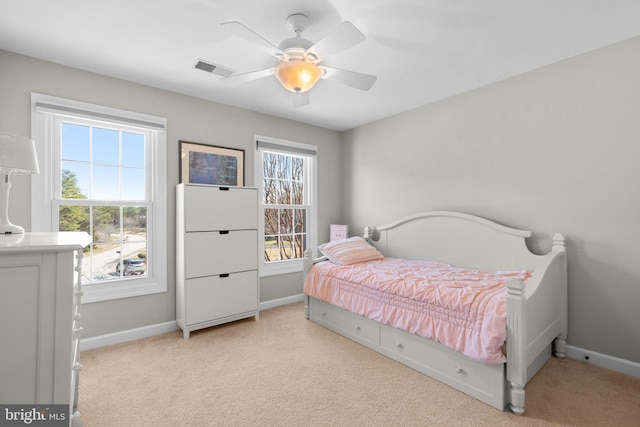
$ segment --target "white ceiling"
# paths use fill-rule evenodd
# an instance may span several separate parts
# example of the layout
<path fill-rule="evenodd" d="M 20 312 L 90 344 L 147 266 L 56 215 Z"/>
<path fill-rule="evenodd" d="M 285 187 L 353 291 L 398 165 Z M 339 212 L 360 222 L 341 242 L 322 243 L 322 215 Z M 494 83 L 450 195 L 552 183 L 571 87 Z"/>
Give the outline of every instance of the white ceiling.
<path fill-rule="evenodd" d="M 640 0 L 630 0 L 146 0 L 0 0 L 0 48 L 53 62 L 209 100 L 337 130 L 345 130 L 485 85 L 616 42 L 640 35 Z M 243 73 L 276 65 L 278 61 L 254 45 L 234 35 L 220 23 L 233 20 L 240 21 L 276 45 L 294 35 L 285 23 L 286 16 L 301 12 L 307 13 L 312 23 L 302 35 L 315 43 L 343 21 L 350 21 L 367 36 L 366 41 L 323 61 L 326 65 L 375 75 L 379 78 L 371 90 L 366 92 L 322 80 L 310 91 L 310 105 L 293 108 L 291 95 L 282 88 L 273 76 L 246 83 L 231 84 L 212 74 L 193 68 L 199 58 Z"/>

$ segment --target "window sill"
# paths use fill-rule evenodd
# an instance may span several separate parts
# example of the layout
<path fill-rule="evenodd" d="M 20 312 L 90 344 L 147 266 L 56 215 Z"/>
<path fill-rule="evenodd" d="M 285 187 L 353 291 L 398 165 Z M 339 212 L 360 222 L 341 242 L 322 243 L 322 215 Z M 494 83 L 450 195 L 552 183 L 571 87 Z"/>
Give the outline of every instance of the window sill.
<path fill-rule="evenodd" d="M 125 280 L 123 281 L 111 282 L 107 284 L 84 285 L 82 288 L 83 292 L 82 300 L 82 304 L 87 304 L 118 299 L 168 292 L 166 283 L 162 283 L 151 281 L 146 281 L 143 283 L 135 283 L 135 280 Z"/>
<path fill-rule="evenodd" d="M 303 260 L 296 260 L 294 261 L 284 261 L 274 262 L 267 264 L 262 265 L 259 271 L 259 277 L 266 277 L 292 273 L 303 272 Z"/>

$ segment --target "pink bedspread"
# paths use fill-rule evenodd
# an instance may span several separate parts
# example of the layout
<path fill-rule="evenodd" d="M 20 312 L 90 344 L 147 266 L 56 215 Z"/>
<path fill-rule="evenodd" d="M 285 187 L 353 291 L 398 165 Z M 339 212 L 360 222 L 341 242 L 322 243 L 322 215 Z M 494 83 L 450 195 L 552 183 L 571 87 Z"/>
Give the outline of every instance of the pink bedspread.
<path fill-rule="evenodd" d="M 489 364 L 504 363 L 506 359 L 501 348 L 506 338 L 506 297 L 507 285 L 511 278 L 518 277 L 525 281 L 532 277 L 528 271 L 484 271 L 454 267 L 447 264 L 426 261 L 385 258 L 386 259 L 342 266 L 326 261 L 314 264 L 305 281 L 304 292 L 311 296 L 385 324 L 429 338 L 464 354 L 475 360 Z"/>

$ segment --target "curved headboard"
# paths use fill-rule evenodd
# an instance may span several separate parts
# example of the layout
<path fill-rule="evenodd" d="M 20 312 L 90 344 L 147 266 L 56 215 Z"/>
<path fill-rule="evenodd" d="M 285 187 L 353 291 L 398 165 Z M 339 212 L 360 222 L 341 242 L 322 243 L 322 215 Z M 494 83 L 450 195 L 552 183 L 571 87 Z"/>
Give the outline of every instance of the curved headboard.
<path fill-rule="evenodd" d="M 371 243 L 379 249 L 385 256 L 397 258 L 430 260 L 444 262 L 457 266 L 482 269 L 501 270 L 526 269 L 533 271 L 541 257 L 530 252 L 524 240 L 531 236 L 532 232 L 507 227 L 484 218 L 464 213 L 441 211 L 431 211 L 405 217 L 392 223 L 376 227 Z"/>

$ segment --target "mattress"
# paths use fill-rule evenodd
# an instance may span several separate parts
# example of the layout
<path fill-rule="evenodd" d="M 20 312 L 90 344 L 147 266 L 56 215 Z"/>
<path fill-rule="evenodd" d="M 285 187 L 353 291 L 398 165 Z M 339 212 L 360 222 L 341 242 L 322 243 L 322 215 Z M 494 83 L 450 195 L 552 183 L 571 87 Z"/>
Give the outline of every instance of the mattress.
<path fill-rule="evenodd" d="M 507 285 L 512 278 L 517 277 L 526 283 L 531 276 L 526 270 L 516 271 L 487 271 L 457 267 L 448 264 L 430 261 L 384 258 L 384 259 L 348 265 L 338 265 L 328 261 L 317 263 L 312 267 L 305 280 L 304 290 L 305 294 L 374 320 L 436 341 L 482 363 L 493 364 L 504 363 L 506 359 L 502 349 L 506 336 L 506 303 Z"/>

